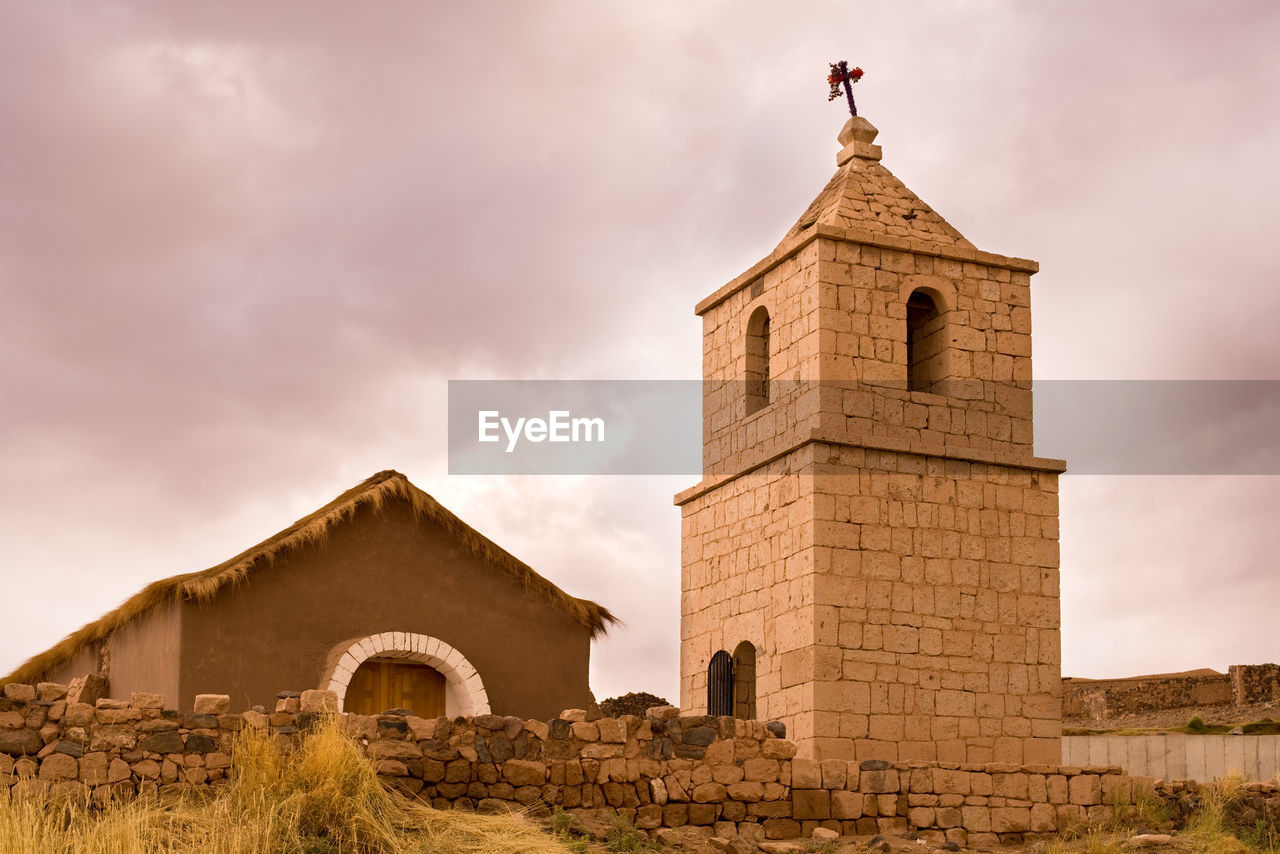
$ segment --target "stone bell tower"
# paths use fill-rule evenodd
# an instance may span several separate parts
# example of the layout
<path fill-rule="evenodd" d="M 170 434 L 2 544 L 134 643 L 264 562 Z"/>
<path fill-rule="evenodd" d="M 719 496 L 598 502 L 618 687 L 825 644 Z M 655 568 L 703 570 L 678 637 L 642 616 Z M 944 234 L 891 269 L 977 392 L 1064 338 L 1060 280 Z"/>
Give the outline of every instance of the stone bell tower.
<path fill-rule="evenodd" d="M 1060 762 L 1060 652 L 1058 478 L 1066 464 L 1033 456 L 1032 436 L 1030 278 L 1037 262 L 979 251 L 883 166 L 874 126 L 855 117 L 840 131 L 836 173 L 772 253 L 696 305 L 703 322 L 704 426 L 703 480 L 675 498 L 682 511 L 681 707 L 784 722 L 803 755 L 819 758 L 1049 763 Z"/>

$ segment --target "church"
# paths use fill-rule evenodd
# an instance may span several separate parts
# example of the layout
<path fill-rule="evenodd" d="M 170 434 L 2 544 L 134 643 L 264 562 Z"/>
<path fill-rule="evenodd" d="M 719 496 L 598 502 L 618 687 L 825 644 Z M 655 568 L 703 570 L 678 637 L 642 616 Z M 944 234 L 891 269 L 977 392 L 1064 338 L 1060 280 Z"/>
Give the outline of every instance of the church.
<path fill-rule="evenodd" d="M 403 707 L 422 717 L 495 714 L 547 719 L 567 708 L 586 708 L 591 701 L 588 679 L 590 643 L 616 620 L 604 606 L 569 595 L 465 523 L 396 471 L 376 474 L 274 536 L 215 567 L 154 582 L 108 614 L 31 659 L 3 682 L 70 682 L 89 673 L 105 680 L 109 697 L 128 700 L 134 691 L 161 693 L 168 708 L 190 710 L 198 693 L 229 694 L 233 712 L 261 705 L 273 710 L 280 690 L 328 689 L 336 692 L 341 710 L 368 715 Z"/>
<path fill-rule="evenodd" d="M 1037 262 L 980 251 L 882 165 L 876 127 L 855 114 L 839 133 L 835 174 L 773 251 L 695 306 L 703 322 L 703 474 L 701 482 L 677 495 L 682 521 L 681 708 L 782 721 L 803 756 L 818 759 L 1027 763 L 1059 763 L 1061 726 L 1058 481 L 1066 463 L 1033 455 L 1030 280 Z"/>

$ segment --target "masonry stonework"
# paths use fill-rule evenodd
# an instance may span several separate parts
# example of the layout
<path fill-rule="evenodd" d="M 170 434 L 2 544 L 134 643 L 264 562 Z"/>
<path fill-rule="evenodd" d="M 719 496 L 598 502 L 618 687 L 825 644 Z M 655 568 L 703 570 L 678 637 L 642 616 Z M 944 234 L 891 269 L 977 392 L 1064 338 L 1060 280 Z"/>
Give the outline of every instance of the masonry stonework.
<path fill-rule="evenodd" d="M 492 715 L 428 719 L 395 713 L 370 716 L 336 713 L 337 696 L 329 691 L 282 692 L 275 708 L 231 714 L 228 695 L 203 695 L 190 715 L 169 709 L 159 694 L 135 693 L 131 701 L 68 702 L 68 686 L 44 683 L 37 685 L 8 684 L 0 692 L 0 786 L 18 797 L 51 791 L 99 804 L 219 786 L 234 776 L 237 738 L 247 729 L 269 734 L 287 750 L 324 718 L 332 715 L 362 748 L 387 786 L 441 808 L 492 812 L 518 810 L 545 817 L 555 808 L 618 814 L 654 835 L 662 828 L 697 828 L 707 835 L 738 836 L 759 841 L 810 836 L 819 827 L 849 835 L 917 829 L 924 840 L 981 846 L 1057 831 L 1079 821 L 1104 818 L 1115 806 L 1155 787 L 1155 780 L 1127 777 L 1114 767 L 825 760 L 797 757 L 797 746 L 758 721 L 684 714 L 674 707 L 651 708 L 644 717 L 601 718 L 573 709 L 547 721 Z"/>
<path fill-rule="evenodd" d="M 837 173 L 773 253 L 697 305 L 704 324 L 704 470 L 702 483 L 675 497 L 683 512 L 681 708 L 707 711 L 709 660 L 748 641 L 755 649 L 756 714 L 784 721 L 805 758 L 853 760 L 1049 763 L 1060 761 L 1061 709 L 1059 634 L 1058 476 L 1065 464 L 1034 457 L 1032 442 L 1030 279 L 1035 262 L 978 251 L 881 165 L 874 127 L 855 118 L 841 131 Z"/>

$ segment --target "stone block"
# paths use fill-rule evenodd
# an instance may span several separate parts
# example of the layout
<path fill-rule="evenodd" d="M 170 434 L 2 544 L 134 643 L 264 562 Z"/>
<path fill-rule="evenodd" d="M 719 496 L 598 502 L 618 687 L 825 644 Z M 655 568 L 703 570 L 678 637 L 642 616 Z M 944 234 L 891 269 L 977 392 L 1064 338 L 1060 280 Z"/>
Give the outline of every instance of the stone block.
<path fill-rule="evenodd" d="M 787 818 L 769 818 L 763 824 L 765 837 L 771 840 L 796 839 L 801 836 L 801 826 L 799 821 Z"/>
<path fill-rule="evenodd" d="M 14 730 L 0 730 L 0 754 L 12 756 L 35 755 L 45 746 L 42 738 L 34 731 L 27 729 L 18 729 Z"/>
<path fill-rule="evenodd" d="M 165 699 L 163 695 L 157 693 L 147 692 L 136 692 L 131 692 L 130 705 L 136 709 L 151 709 L 162 710 L 164 707 Z"/>
<path fill-rule="evenodd" d="M 845 788 L 847 780 L 848 761 L 839 759 L 830 759 L 821 762 L 822 787 L 826 789 L 840 790 Z"/>
<path fill-rule="evenodd" d="M 510 759 L 502 765 L 503 777 L 514 786 L 541 786 L 546 782 L 547 770 L 545 763 L 537 761 Z"/>
<path fill-rule="evenodd" d="M 336 692 L 327 690 L 313 690 L 303 690 L 300 699 L 300 712 L 309 714 L 336 713 L 338 709 L 338 698 Z"/>
<path fill-rule="evenodd" d="M 1081 774 L 1070 777 L 1068 783 L 1068 802 L 1073 805 L 1086 806 L 1097 805 L 1101 803 L 1101 787 L 1100 778 L 1093 774 Z"/>
<path fill-rule="evenodd" d="M 991 831 L 998 833 L 1018 833 L 1028 831 L 1030 827 L 1030 809 L 1025 807 L 1009 807 L 992 807 L 991 812 Z"/>
<path fill-rule="evenodd" d="M 819 789 L 823 787 L 821 765 L 816 761 L 808 759 L 796 758 L 791 761 L 791 785 L 793 789 Z"/>
<path fill-rule="evenodd" d="M 61 753 L 53 753 L 43 759 L 40 765 L 39 779 L 49 782 L 54 782 L 66 780 L 76 780 L 79 773 L 79 764 L 75 758 Z"/>
<path fill-rule="evenodd" d="M 720 803 L 724 801 L 726 796 L 726 787 L 720 783 L 712 782 L 707 782 L 699 785 L 695 786 L 691 794 L 692 800 L 697 803 Z"/>
<path fill-rule="evenodd" d="M 194 697 L 193 713 L 199 715 L 215 715 L 230 713 L 230 696 L 223 694 L 199 694 Z"/>
<path fill-rule="evenodd" d="M 2 694 L 5 699 L 21 702 L 30 702 L 35 700 L 37 695 L 35 686 L 21 683 L 8 683 L 3 686 Z"/>
<path fill-rule="evenodd" d="M 41 682 L 36 685 L 36 691 L 37 699 L 44 702 L 53 702 L 65 699 L 68 691 L 68 686 L 59 683 L 49 682 Z"/>
<path fill-rule="evenodd" d="M 831 818 L 845 820 L 855 820 L 862 817 L 863 807 L 863 793 L 839 790 L 831 792 Z"/>
<path fill-rule="evenodd" d="M 824 789 L 792 789 L 792 800 L 793 818 L 801 820 L 825 820 L 831 818 L 831 792 Z"/>

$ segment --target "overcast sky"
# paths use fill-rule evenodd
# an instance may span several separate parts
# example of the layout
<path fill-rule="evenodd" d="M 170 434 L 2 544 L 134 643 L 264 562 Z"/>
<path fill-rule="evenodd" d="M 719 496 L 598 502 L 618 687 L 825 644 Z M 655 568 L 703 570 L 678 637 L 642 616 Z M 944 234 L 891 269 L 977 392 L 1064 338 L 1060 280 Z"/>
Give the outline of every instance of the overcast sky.
<path fill-rule="evenodd" d="M 867 71 L 856 90 L 860 111 L 879 127 L 885 165 L 980 248 L 1040 260 L 1032 288 L 1037 379 L 1280 379 L 1275 199 L 1280 195 L 1280 6 L 1266 2 L 643 2 L 224 2 L 0 0 L 0 666 L 3 673 L 159 577 L 208 567 L 273 533 L 377 470 L 395 468 L 570 593 L 604 602 L 626 621 L 593 651 L 593 686 L 598 698 L 639 689 L 678 699 L 679 517 L 670 497 L 696 477 L 449 477 L 445 455 L 445 382 L 463 378 L 698 378 L 701 348 L 693 304 L 769 252 L 830 176 L 844 105 L 826 102 L 826 63 L 843 58 Z M 1275 530 L 1280 477 L 1066 477 L 1062 484 L 1064 674 L 1109 676 L 1280 660 Z"/>

